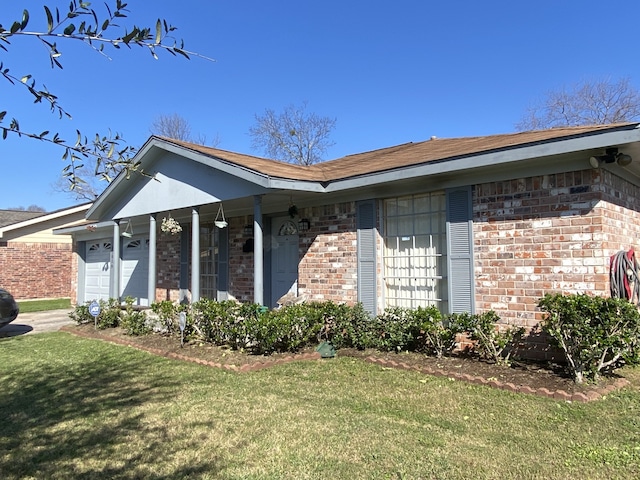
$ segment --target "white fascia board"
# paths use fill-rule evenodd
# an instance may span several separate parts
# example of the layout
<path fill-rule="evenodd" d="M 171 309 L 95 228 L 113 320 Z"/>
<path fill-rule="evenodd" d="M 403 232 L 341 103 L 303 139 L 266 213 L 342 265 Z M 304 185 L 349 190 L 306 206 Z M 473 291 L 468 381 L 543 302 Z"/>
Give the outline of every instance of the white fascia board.
<path fill-rule="evenodd" d="M 510 147 L 485 153 L 473 154 L 457 158 L 437 160 L 414 166 L 402 167 L 384 172 L 374 173 L 331 182 L 324 191 L 328 193 L 343 190 L 357 188 L 412 178 L 465 171 L 491 166 L 504 165 L 520 161 L 565 154 L 579 151 L 602 148 L 640 141 L 640 127 L 635 127 L 630 130 L 607 132 L 575 138 L 563 139 L 533 145 Z M 585 157 L 585 162 L 589 159 Z"/>

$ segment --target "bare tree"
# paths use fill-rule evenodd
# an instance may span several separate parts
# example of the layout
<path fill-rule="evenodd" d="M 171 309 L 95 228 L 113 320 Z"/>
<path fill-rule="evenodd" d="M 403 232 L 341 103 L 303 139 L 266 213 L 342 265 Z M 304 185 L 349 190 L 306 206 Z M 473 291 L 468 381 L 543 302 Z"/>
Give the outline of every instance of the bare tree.
<path fill-rule="evenodd" d="M 265 110 L 265 115 L 255 115 L 256 125 L 248 131 L 253 139 L 252 144 L 254 148 L 263 150 L 267 156 L 278 160 L 305 165 L 311 165 L 322 161 L 322 155 L 334 144 L 329 137 L 336 124 L 336 119 L 329 118 L 306 112 L 306 101 L 300 108 L 292 105 L 285 108 L 283 112 L 279 114 L 270 109 Z"/>
<path fill-rule="evenodd" d="M 154 120 L 149 131 L 154 135 L 158 135 L 178 140 L 192 142 L 190 123 L 183 117 L 175 113 L 171 114 L 161 114 Z"/>
<path fill-rule="evenodd" d="M 33 204 L 25 208 L 24 206 L 12 207 L 7 208 L 6 210 L 15 211 L 39 212 L 41 212 L 45 213 L 46 209 L 43 207 Z"/>
<path fill-rule="evenodd" d="M 548 92 L 544 99 L 528 109 L 526 113 L 516 126 L 518 131 L 551 128 L 563 126 L 594 125 L 633 121 L 640 118 L 640 92 L 631 85 L 628 78 L 623 78 L 617 81 L 606 79 L 587 81 L 577 84 L 570 89 L 561 89 Z"/>

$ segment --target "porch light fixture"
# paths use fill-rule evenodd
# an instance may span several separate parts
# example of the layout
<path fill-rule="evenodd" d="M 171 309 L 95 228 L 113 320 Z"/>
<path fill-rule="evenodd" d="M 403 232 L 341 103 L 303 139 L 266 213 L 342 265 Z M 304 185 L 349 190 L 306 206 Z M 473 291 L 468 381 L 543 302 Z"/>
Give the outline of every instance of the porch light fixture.
<path fill-rule="evenodd" d="M 310 226 L 310 222 L 308 219 L 304 218 L 303 218 L 298 221 L 298 231 L 302 232 L 307 231 L 309 230 Z"/>
<path fill-rule="evenodd" d="M 121 236 L 128 238 L 131 238 L 133 235 L 133 228 L 130 220 L 127 220 L 127 225 L 125 229 L 121 234 Z"/>
<path fill-rule="evenodd" d="M 607 164 L 616 163 L 620 166 L 627 166 L 632 163 L 632 157 L 624 153 L 618 152 L 618 148 L 614 147 L 611 148 L 607 148 L 604 155 L 591 156 L 589 160 L 590 163 L 593 168 L 599 168 L 603 164 Z"/>

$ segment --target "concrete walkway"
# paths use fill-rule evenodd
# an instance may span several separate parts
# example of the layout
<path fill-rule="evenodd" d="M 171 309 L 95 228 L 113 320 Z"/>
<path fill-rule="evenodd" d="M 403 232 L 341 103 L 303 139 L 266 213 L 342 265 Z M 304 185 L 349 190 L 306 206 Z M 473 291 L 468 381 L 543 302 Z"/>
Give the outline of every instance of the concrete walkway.
<path fill-rule="evenodd" d="M 12 337 L 21 335 L 55 331 L 59 330 L 64 325 L 75 323 L 68 316 L 72 309 L 62 309 L 42 312 L 20 313 L 14 321 L 3 327 L 0 327 L 0 338 Z"/>

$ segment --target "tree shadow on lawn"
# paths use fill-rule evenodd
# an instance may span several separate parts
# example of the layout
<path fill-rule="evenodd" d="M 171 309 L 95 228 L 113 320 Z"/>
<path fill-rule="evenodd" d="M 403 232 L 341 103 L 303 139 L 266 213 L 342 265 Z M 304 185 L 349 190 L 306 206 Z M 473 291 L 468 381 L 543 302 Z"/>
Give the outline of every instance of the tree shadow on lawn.
<path fill-rule="evenodd" d="M 175 392 L 180 383 L 169 375 L 164 376 L 147 373 L 151 363 L 141 355 L 121 356 L 118 362 L 93 361 L 72 365 L 73 370 L 60 363 L 37 368 L 23 369 L 2 376 L 11 380 L 0 389 L 0 407 L 4 415 L 0 425 L 0 470 L 3 478 L 73 478 L 77 479 L 124 478 L 182 478 L 207 474 L 214 476 L 224 468 L 219 454 L 208 451 L 205 458 L 183 457 L 179 460 L 172 457 L 186 449 L 196 449 L 195 439 L 189 438 L 189 428 L 180 429 L 177 433 L 160 420 L 149 421 L 138 407 L 157 402 L 162 407 Z"/>

